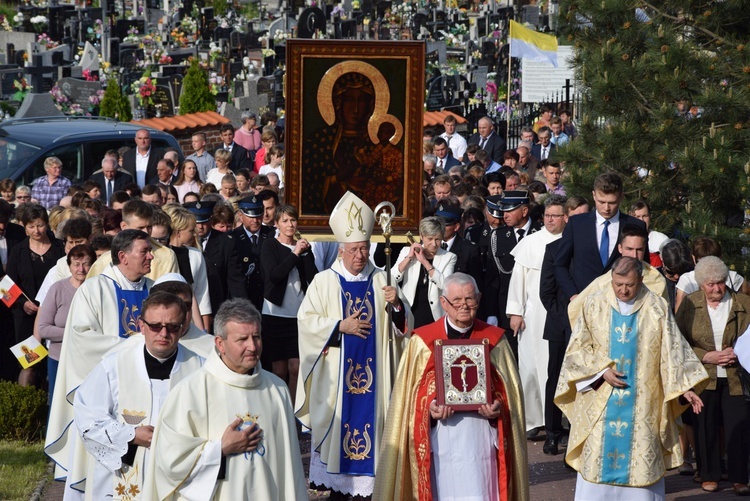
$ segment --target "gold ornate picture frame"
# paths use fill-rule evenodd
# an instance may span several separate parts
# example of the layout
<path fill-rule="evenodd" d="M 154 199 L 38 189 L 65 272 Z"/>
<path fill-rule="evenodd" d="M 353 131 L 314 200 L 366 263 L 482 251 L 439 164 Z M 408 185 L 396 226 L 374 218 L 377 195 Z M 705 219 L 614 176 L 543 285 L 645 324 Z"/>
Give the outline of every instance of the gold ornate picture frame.
<path fill-rule="evenodd" d="M 437 401 L 438 405 L 444 405 L 452 407 L 455 411 L 466 411 L 477 410 L 483 405 L 491 402 L 492 392 L 489 354 L 490 350 L 488 339 L 475 339 L 457 340 L 439 340 L 435 342 L 435 362 Z"/>
<path fill-rule="evenodd" d="M 374 209 L 380 202 L 389 201 L 397 208 L 391 224 L 395 232 L 416 231 L 421 218 L 422 204 L 422 148 L 424 93 L 424 43 L 420 41 L 389 42 L 374 41 L 289 39 L 287 43 L 286 99 L 285 190 L 286 201 L 299 209 L 299 230 L 322 234 L 329 233 L 328 218 L 337 201 L 347 191 L 352 191 Z"/>

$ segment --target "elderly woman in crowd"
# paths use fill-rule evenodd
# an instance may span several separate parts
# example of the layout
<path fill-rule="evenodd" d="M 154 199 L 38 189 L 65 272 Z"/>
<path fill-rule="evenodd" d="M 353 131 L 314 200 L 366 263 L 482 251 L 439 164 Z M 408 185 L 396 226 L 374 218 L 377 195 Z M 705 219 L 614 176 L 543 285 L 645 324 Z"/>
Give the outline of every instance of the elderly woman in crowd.
<path fill-rule="evenodd" d="M 720 428 L 724 428 L 728 473 L 734 492 L 739 495 L 748 495 L 748 460 L 750 452 L 750 404 L 744 397 L 736 356 L 733 348 L 737 340 L 746 330 L 750 324 L 750 297 L 730 291 L 726 285 L 729 269 L 717 256 L 706 256 L 698 262 L 695 269 L 695 279 L 700 289 L 686 297 L 677 312 L 676 318 L 679 328 L 703 363 L 711 379 L 707 388 L 700 396 L 704 403 L 704 410 L 696 416 L 695 433 L 699 473 L 704 491 L 716 493 L 721 475 Z"/>
<path fill-rule="evenodd" d="M 46 295 L 44 300 L 40 306 L 38 324 L 39 335 L 44 340 L 49 341 L 48 371 L 49 389 L 49 400 L 52 400 L 64 330 L 73 296 L 85 279 L 92 265 L 96 260 L 96 255 L 93 249 L 86 243 L 72 248 L 68 254 L 66 260 L 71 274 L 70 278 L 60 280 L 52 285 Z"/>
<path fill-rule="evenodd" d="M 391 271 L 393 278 L 400 286 L 404 295 L 409 302 L 414 318 L 414 328 L 432 323 L 444 315 L 439 298 L 442 293 L 444 279 L 453 272 L 457 259 L 456 255 L 442 249 L 443 238 L 445 234 L 445 224 L 441 218 L 435 217 L 426 217 L 420 223 L 419 228 L 421 243 L 416 243 L 402 249 L 396 262 Z"/>
<path fill-rule="evenodd" d="M 256 151 L 262 147 L 261 134 L 256 127 L 257 118 L 255 114 L 249 111 L 244 111 L 241 115 L 242 126 L 235 131 L 234 136 L 234 142 L 248 150 L 250 161 L 254 162 L 255 160 Z"/>
<path fill-rule="evenodd" d="M 35 301 L 28 300 L 36 296 L 43 281 L 49 271 L 65 253 L 63 244 L 48 233 L 48 218 L 47 211 L 40 205 L 30 204 L 21 208 L 20 221 L 25 230 L 27 238 L 12 248 L 9 252 L 6 271 L 8 275 L 20 288 L 24 293 L 14 304 L 12 308 L 14 319 L 16 339 L 17 343 L 32 335 L 36 316 L 39 308 Z M 19 384 L 24 385 L 34 384 L 36 368 L 23 369 L 19 377 Z"/>

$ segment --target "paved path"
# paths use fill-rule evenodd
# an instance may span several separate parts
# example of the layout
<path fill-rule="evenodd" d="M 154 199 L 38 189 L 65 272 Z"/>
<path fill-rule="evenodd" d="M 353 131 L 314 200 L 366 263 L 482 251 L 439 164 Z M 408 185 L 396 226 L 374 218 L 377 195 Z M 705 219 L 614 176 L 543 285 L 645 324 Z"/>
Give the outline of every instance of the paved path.
<path fill-rule="evenodd" d="M 530 468 L 530 501 L 565 501 L 574 499 L 575 474 L 563 466 L 562 454 L 555 456 L 547 456 L 542 453 L 543 441 L 532 442 L 528 441 L 528 445 Z M 702 491 L 699 484 L 693 483 L 692 477 L 680 476 L 675 470 L 668 473 L 666 477 L 667 501 L 716 501 L 727 500 L 736 498 L 727 482 L 721 482 L 722 492 L 710 494 Z M 42 496 L 42 501 L 62 501 L 63 484 L 59 482 L 49 482 Z M 301 439 L 301 445 L 306 472 L 309 462 L 309 439 L 305 435 Z M 310 491 L 310 500 L 327 499 L 327 494 Z"/>

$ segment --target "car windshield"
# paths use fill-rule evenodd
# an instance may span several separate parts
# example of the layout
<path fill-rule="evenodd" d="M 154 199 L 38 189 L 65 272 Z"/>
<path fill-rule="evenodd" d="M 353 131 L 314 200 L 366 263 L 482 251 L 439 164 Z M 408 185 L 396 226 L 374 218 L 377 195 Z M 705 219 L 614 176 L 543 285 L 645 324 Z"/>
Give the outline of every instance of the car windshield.
<path fill-rule="evenodd" d="M 26 143 L 10 138 L 4 137 L 0 137 L 0 179 L 9 178 L 19 168 L 26 164 L 29 158 L 37 154 L 41 148 L 37 146 Z"/>

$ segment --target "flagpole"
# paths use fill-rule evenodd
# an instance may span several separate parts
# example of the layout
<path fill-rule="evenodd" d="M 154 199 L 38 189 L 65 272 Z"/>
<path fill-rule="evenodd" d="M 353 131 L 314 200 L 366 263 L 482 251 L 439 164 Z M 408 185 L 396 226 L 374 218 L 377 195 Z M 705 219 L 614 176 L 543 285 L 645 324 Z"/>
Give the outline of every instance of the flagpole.
<path fill-rule="evenodd" d="M 508 66 L 508 72 L 507 77 L 508 81 L 507 85 L 506 104 L 506 124 L 506 147 L 510 146 L 509 138 L 510 134 L 510 105 L 511 83 L 512 60 L 511 51 L 512 38 L 510 35 L 510 27 L 509 29 L 509 37 L 508 41 L 509 45 Z"/>

